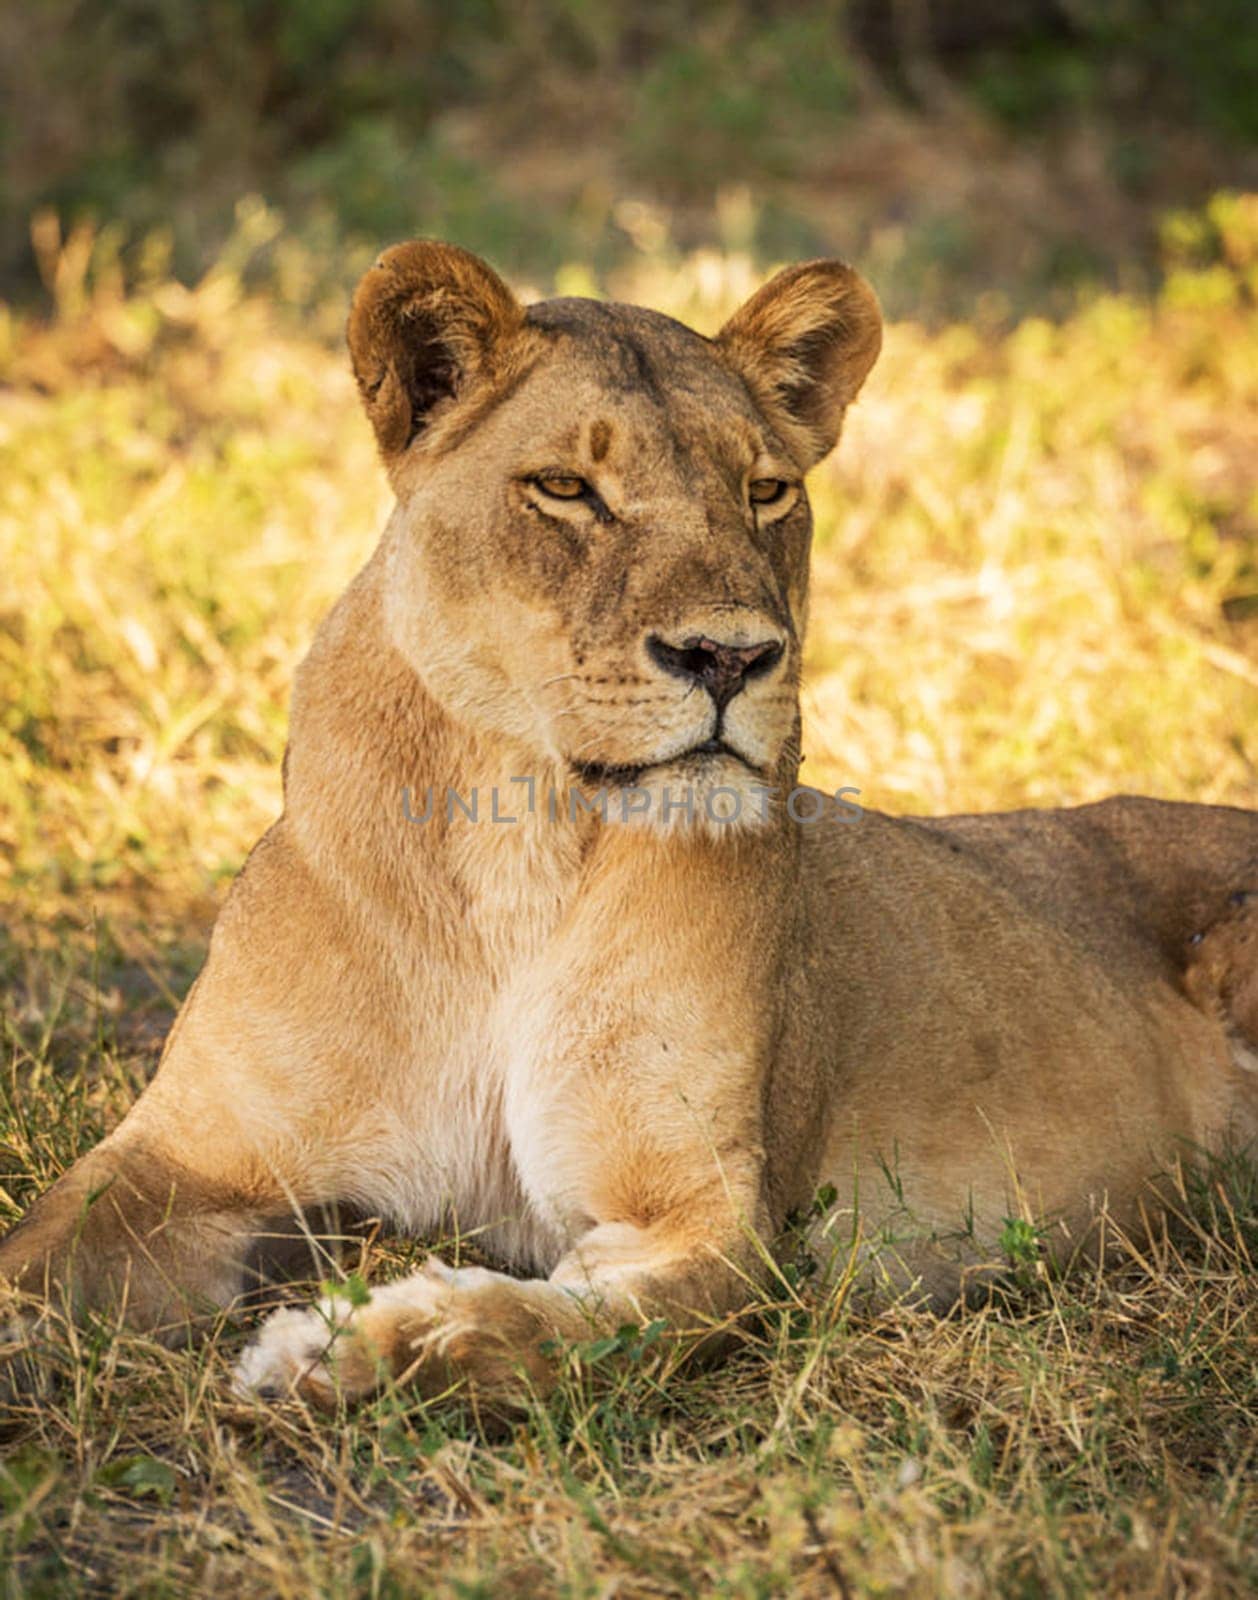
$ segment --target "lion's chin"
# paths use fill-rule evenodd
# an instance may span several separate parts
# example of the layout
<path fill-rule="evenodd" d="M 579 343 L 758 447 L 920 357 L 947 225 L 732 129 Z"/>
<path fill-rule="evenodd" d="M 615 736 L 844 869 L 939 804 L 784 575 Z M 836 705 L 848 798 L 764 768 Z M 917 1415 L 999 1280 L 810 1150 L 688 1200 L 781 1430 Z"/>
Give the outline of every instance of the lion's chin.
<path fill-rule="evenodd" d="M 702 749 L 688 752 L 668 761 L 640 767 L 583 767 L 579 773 L 588 809 L 595 810 L 609 823 L 665 831 L 695 830 L 722 836 L 761 828 L 769 821 L 772 790 L 762 773 L 734 751 Z"/>

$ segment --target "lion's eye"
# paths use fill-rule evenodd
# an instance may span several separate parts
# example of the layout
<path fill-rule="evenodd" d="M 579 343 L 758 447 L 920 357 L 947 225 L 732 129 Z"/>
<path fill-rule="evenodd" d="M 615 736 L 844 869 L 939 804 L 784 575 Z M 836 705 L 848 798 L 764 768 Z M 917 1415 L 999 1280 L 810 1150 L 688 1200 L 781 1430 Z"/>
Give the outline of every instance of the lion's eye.
<path fill-rule="evenodd" d="M 751 480 L 748 488 L 749 500 L 756 505 L 772 505 L 784 499 L 790 486 L 785 480 L 769 479 Z"/>
<path fill-rule="evenodd" d="M 589 492 L 589 485 L 582 478 L 571 475 L 548 475 L 538 477 L 533 480 L 537 488 L 550 497 L 565 500 L 573 500 L 581 498 Z"/>

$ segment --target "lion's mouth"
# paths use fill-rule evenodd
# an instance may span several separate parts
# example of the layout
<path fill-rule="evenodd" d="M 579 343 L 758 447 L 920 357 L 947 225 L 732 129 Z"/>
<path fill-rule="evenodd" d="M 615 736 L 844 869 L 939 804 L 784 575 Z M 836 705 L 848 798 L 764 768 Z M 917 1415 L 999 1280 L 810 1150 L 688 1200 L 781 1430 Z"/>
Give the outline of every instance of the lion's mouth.
<path fill-rule="evenodd" d="M 635 765 L 609 764 L 594 762 L 573 762 L 573 770 L 582 781 L 593 786 L 620 787 L 633 787 L 648 773 L 679 764 L 693 758 L 709 759 L 719 756 L 732 758 L 757 775 L 762 775 L 761 769 L 754 764 L 740 751 L 722 739 L 713 737 L 664 759 Z"/>

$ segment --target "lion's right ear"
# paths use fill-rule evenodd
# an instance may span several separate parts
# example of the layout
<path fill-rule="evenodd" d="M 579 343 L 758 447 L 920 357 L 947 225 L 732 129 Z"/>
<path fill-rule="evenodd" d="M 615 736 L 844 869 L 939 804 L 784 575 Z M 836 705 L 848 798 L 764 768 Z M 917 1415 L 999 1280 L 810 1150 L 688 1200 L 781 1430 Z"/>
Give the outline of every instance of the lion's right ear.
<path fill-rule="evenodd" d="M 351 359 L 363 403 L 387 465 L 401 453 L 429 423 L 437 408 L 492 378 L 500 351 L 522 324 L 523 310 L 507 286 L 482 259 L 454 245 L 420 239 L 387 249 L 362 279 L 355 295 L 347 330 Z"/>

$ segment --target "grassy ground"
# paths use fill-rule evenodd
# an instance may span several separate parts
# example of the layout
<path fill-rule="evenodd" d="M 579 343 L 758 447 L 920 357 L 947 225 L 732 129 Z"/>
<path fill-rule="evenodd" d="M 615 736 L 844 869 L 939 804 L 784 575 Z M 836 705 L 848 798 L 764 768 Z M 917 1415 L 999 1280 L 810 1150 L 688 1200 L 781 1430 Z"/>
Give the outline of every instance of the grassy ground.
<path fill-rule="evenodd" d="M 228 1398 L 222 1376 L 243 1334 L 233 1326 L 190 1354 L 96 1328 L 55 1354 L 43 1397 L 8 1406 L 0 1471 L 0 1591 L 6 1594 L 475 1595 L 1244 1595 L 1258 1583 L 1258 1382 L 1252 1310 L 1258 1218 L 1252 1175 L 1239 1165 L 1196 1184 L 1160 1246 L 1124 1268 L 1061 1285 L 1022 1270 L 998 1302 L 940 1320 L 902 1309 L 876 1317 L 784 1287 L 721 1372 L 669 1374 L 657 1345 L 622 1368 L 597 1350 L 573 1351 L 559 1397 L 504 1435 L 457 1408 L 426 1412 L 395 1395 L 333 1422 L 287 1407 L 267 1417 Z M 372 546 L 387 501 L 328 316 L 257 298 L 241 289 L 241 255 L 269 226 L 255 211 L 221 265 L 192 290 L 154 274 L 124 297 L 88 236 L 42 245 L 60 309 L 53 323 L 0 322 L 0 879 L 3 889 L 0 1223 L 6 1223 L 130 1103 L 201 957 L 213 911 L 253 839 L 277 810 L 288 683 L 318 618 Z M 809 781 L 857 784 L 867 805 L 928 811 L 1081 801 L 1118 789 L 1254 806 L 1258 801 L 1258 319 L 1258 219 L 1253 202 L 1224 201 L 1172 231 L 1178 262 L 1157 299 L 1098 298 L 1058 324 L 896 326 L 837 457 L 814 475 L 818 536 L 806 745 Z M 712 328 L 755 279 L 738 254 L 666 259 L 645 249 L 614 287 Z M 411 1247 L 381 1237 L 365 1250 L 370 1277 L 399 1270 Z M 573 266 L 560 287 L 595 287 Z"/>

